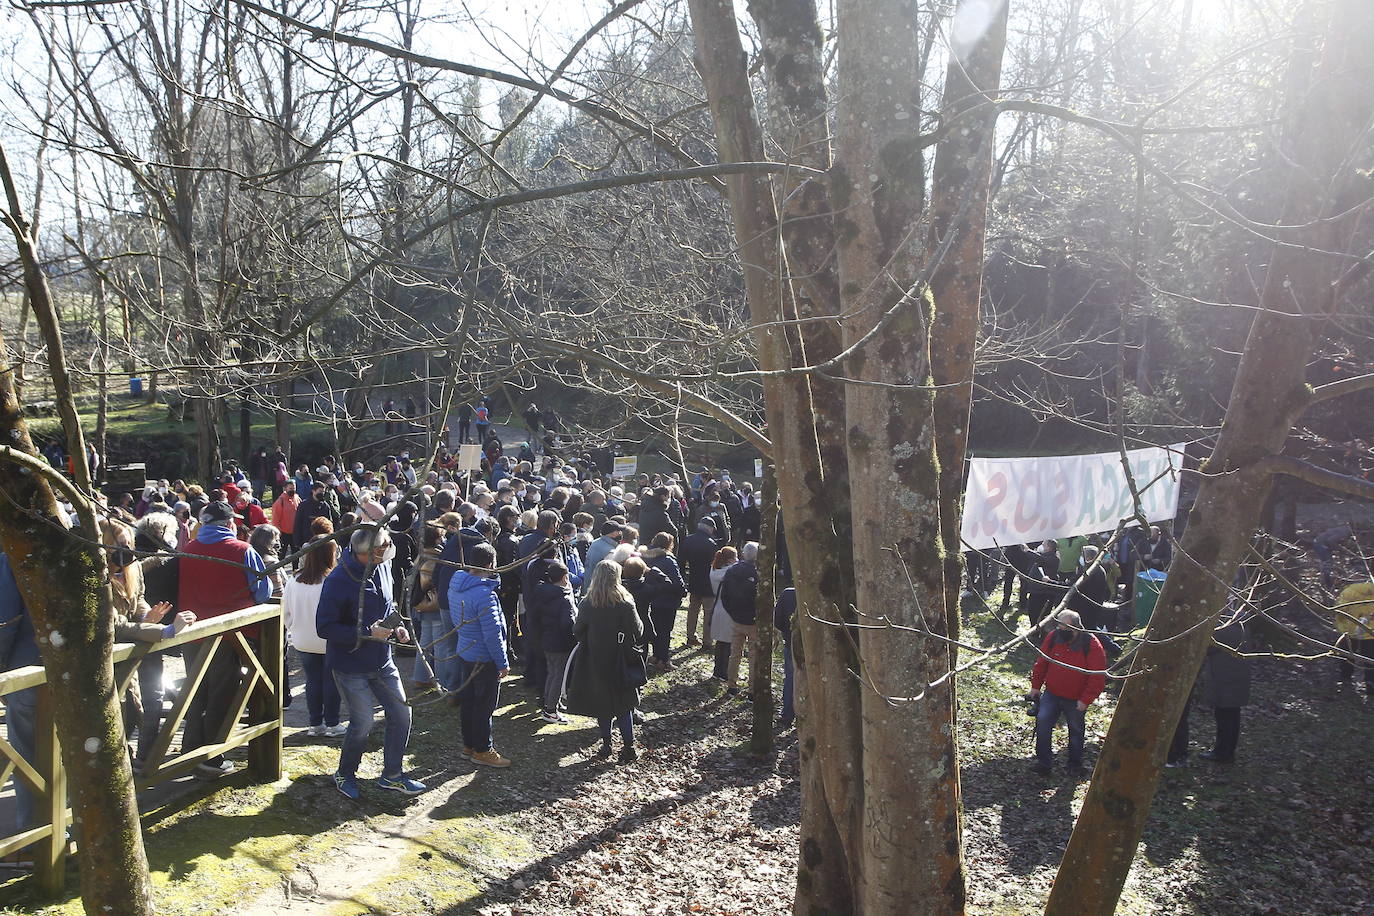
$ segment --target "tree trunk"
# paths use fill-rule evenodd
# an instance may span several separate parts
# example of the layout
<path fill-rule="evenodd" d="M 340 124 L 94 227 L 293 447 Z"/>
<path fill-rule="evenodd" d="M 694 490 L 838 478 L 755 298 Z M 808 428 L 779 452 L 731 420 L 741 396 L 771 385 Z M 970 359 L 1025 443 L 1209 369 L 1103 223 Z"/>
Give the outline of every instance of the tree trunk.
<path fill-rule="evenodd" d="M 1347 252 L 1364 195 L 1350 153 L 1366 135 L 1374 109 L 1367 87 L 1374 76 L 1374 8 L 1363 0 L 1316 3 L 1293 60 L 1283 147 L 1289 168 L 1283 225 L 1302 227 L 1284 232 L 1286 244 L 1276 245 L 1215 451 L 1202 468 L 1199 492 L 1152 621 L 1133 667 L 1138 675 L 1127 680 L 1080 815 L 1073 832 L 1047 906 L 1048 914 L 1109 914 L 1114 911 L 1147 818 L 1169 741 L 1213 633 L 1204 623 L 1217 617 L 1228 601 L 1227 588 L 1265 504 L 1273 480 L 1266 459 L 1280 453 L 1293 423 L 1312 395 L 1304 377 L 1317 325 L 1333 308 L 1342 259 L 1326 252 Z"/>
<path fill-rule="evenodd" d="M 941 111 L 943 123 L 960 122 L 962 126 L 939 144 L 933 166 L 929 249 L 939 260 L 931 277 L 931 291 L 936 306 L 931 349 L 933 377 L 937 385 L 934 419 L 940 465 L 940 529 L 945 552 L 945 611 L 949 634 L 956 637 L 960 628 L 959 588 L 962 570 L 961 518 L 974 374 L 986 235 L 986 215 L 995 143 L 996 114 L 990 103 L 999 89 L 1009 4 L 1003 1 L 979 35 L 956 45 L 946 74 Z M 954 17 L 984 4 L 961 0 Z"/>
<path fill-rule="evenodd" d="M 275 434 L 276 442 L 285 453 L 288 473 L 292 470 L 292 459 L 291 438 L 294 378 L 288 378 L 278 384 L 278 407 L 275 413 Z"/>
<path fill-rule="evenodd" d="M 56 482 L 69 486 L 39 458 L 23 421 L 7 359 L 0 355 L 0 435 L 10 452 L 0 464 L 0 487 L 9 497 L 0 514 L 0 543 L 10 560 L 19 588 L 31 616 L 49 679 L 57 733 L 83 843 L 81 861 L 82 899 L 87 912 L 131 916 L 153 914 L 150 885 L 112 664 L 113 616 L 101 552 L 69 538 L 52 489 Z M 49 369 L 79 481 L 70 491 L 85 531 L 96 532 L 96 517 L 84 495 L 88 490 L 83 443 L 59 335 L 48 341 Z M 57 326 L 57 316 L 20 207 L 4 151 L 0 147 L 0 170 L 9 204 L 7 224 L 16 240 L 36 320 L 45 328 Z"/>
<path fill-rule="evenodd" d="M 756 655 L 751 670 L 750 688 L 753 698 L 753 715 L 750 748 L 753 753 L 760 756 L 770 755 L 774 745 L 773 659 L 774 655 L 773 610 L 776 599 L 776 543 L 777 491 L 775 474 L 771 461 L 764 460 L 764 475 L 756 496 L 760 503 L 762 520 L 757 561 L 756 642 L 752 650 Z"/>

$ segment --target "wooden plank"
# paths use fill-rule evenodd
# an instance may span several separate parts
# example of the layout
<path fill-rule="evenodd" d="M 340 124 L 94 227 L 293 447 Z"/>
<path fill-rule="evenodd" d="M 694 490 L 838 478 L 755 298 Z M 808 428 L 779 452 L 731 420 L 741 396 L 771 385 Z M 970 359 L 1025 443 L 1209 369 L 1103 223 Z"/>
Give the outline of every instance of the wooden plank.
<path fill-rule="evenodd" d="M 226 753 L 274 730 L 280 731 L 281 725 L 279 721 L 270 721 L 242 728 L 231 735 L 222 743 L 204 746 L 178 755 L 163 763 L 153 772 L 147 772 L 135 782 L 141 789 L 184 775 L 199 764 L 212 757 Z"/>
<path fill-rule="evenodd" d="M 266 603 L 211 619 L 197 622 L 176 635 L 153 644 L 143 643 L 118 643 L 113 649 L 112 660 L 117 663 L 127 660 L 136 652 L 161 650 L 198 642 L 207 638 L 229 632 L 254 623 L 258 623 L 280 617 L 280 603 Z M 21 667 L 0 673 L 0 696 L 46 683 L 45 671 L 41 665 Z"/>
<path fill-rule="evenodd" d="M 37 808 L 51 828 L 48 834 L 34 845 L 35 878 L 42 893 L 55 897 L 62 893 L 65 885 L 66 829 L 68 821 L 66 774 L 61 761 L 60 748 L 55 728 L 54 706 L 51 688 L 45 687 L 39 691 L 36 709 L 37 731 L 37 767 L 45 777 L 48 791 L 41 796 L 42 802 Z"/>
<path fill-rule="evenodd" d="M 144 762 L 146 767 L 151 766 L 155 768 L 165 757 L 195 694 L 201 685 L 208 667 L 209 660 L 217 645 L 222 641 L 222 637 L 217 636 L 197 646 L 198 654 L 188 667 L 180 695 L 170 714 L 163 720 L 157 740 L 150 752 L 149 759 Z"/>
<path fill-rule="evenodd" d="M 265 670 L 264 688 L 254 696 L 252 719 L 257 722 L 282 720 L 283 621 L 280 617 L 262 624 L 259 641 L 261 656 L 260 670 Z M 258 779 L 267 782 L 276 782 L 282 778 L 282 750 L 283 730 L 278 728 L 250 742 L 248 746 L 249 767 Z"/>
<path fill-rule="evenodd" d="M 17 768 L 19 776 L 25 780 L 38 794 L 46 791 L 46 782 L 42 776 L 28 761 L 24 760 L 17 750 L 5 740 L 0 740 L 0 752 L 9 762 L 0 773 L 0 786 L 3 786 L 11 775 L 11 771 Z"/>

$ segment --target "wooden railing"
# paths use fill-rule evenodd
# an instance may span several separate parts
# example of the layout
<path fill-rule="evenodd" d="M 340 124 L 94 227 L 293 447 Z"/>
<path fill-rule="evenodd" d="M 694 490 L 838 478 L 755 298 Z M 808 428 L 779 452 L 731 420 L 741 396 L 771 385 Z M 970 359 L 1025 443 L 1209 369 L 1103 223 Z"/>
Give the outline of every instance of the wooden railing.
<path fill-rule="evenodd" d="M 283 635 L 280 605 L 268 603 L 196 623 L 176 636 L 155 643 L 117 644 L 114 650 L 115 673 L 121 698 L 135 674 L 138 661 L 149 653 L 184 646 L 185 679 L 171 711 L 165 716 L 154 746 L 134 784 L 141 789 L 181 776 L 208 759 L 247 744 L 249 771 L 261 782 L 274 782 L 281 778 L 282 732 L 282 657 Z M 33 846 L 36 878 L 42 891 L 55 895 L 63 890 L 68 825 L 72 823 L 46 671 L 42 666 L 29 666 L 0 673 L 0 696 L 37 687 L 35 761 L 25 761 L 5 737 L 0 735 L 0 787 L 13 775 L 33 790 L 35 826 L 9 835 L 10 825 L 0 826 L 0 856 Z M 197 692 L 201 689 L 214 650 L 223 643 L 237 652 L 247 673 L 210 745 L 171 752 L 172 743 Z M 256 623 L 261 629 L 255 647 L 242 631 Z M 246 710 L 249 714 L 248 725 L 241 721 Z"/>

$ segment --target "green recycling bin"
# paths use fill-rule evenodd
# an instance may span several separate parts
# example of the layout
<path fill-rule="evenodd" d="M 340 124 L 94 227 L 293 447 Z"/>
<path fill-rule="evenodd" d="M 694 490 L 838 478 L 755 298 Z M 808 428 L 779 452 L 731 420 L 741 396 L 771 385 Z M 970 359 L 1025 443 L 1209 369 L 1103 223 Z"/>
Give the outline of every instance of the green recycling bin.
<path fill-rule="evenodd" d="M 1154 610 L 1166 576 L 1164 572 L 1156 570 L 1147 570 L 1136 575 L 1133 605 L 1135 626 L 1140 627 L 1146 626 Z"/>

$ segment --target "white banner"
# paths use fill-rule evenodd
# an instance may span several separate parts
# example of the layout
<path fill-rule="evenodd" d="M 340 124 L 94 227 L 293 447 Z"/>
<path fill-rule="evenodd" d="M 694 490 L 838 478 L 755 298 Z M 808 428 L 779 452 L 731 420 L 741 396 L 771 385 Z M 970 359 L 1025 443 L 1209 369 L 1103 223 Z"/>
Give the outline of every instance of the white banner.
<path fill-rule="evenodd" d="M 985 549 L 1017 543 L 1037 543 L 1046 539 L 1113 530 L 1122 518 L 1132 513 L 1132 500 L 1118 452 L 1085 455 L 1020 458 L 971 458 L 961 531 L 966 549 Z M 1126 452 L 1148 521 L 1172 520 L 1176 512 L 1179 493 L 1179 475 L 1184 444 L 1167 447 L 1149 447 Z"/>
<path fill-rule="evenodd" d="M 623 478 L 635 475 L 637 471 L 637 456 L 619 456 L 613 458 L 612 478 Z"/>

